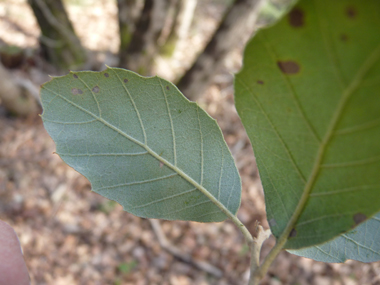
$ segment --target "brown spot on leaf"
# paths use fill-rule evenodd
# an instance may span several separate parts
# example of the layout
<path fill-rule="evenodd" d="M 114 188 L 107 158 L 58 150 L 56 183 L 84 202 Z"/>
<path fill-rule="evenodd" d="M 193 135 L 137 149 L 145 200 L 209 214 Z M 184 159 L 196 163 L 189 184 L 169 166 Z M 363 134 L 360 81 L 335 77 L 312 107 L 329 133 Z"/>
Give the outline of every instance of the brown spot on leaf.
<path fill-rule="evenodd" d="M 348 40 L 348 36 L 345 34 L 341 34 L 340 36 L 340 40 L 344 42 L 347 42 Z"/>
<path fill-rule="evenodd" d="M 129 80 L 127 79 L 122 80 L 125 82 L 123 83 L 128 83 Z"/>
<path fill-rule="evenodd" d="M 279 61 L 277 62 L 278 66 L 281 70 L 283 73 L 288 74 L 296 74 L 299 72 L 300 68 L 299 64 L 294 61 L 288 60 L 290 61 Z"/>
<path fill-rule="evenodd" d="M 361 213 L 356 213 L 353 217 L 353 219 L 356 225 L 357 225 L 362 222 L 366 220 L 367 218 L 367 216 L 365 214 Z"/>
<path fill-rule="evenodd" d="M 265 84 L 264 83 L 264 81 L 260 80 L 258 80 L 257 83 L 261 85 Z"/>
<path fill-rule="evenodd" d="M 297 236 L 297 231 L 293 228 L 290 233 L 289 236 L 289 238 L 292 238 Z"/>
<path fill-rule="evenodd" d="M 166 86 L 166 89 L 169 90 L 170 90 L 169 86 Z"/>
<path fill-rule="evenodd" d="M 72 88 L 71 91 L 73 95 L 77 95 L 79 92 L 77 88 Z"/>
<path fill-rule="evenodd" d="M 293 228 L 290 233 L 289 236 L 289 238 L 292 238 L 297 236 L 297 232 L 295 228 Z"/>
<path fill-rule="evenodd" d="M 108 73 L 104 73 L 104 75 L 107 79 L 109 76 L 109 74 Z"/>
<path fill-rule="evenodd" d="M 355 8 L 351 6 L 350 6 L 346 8 L 346 14 L 349 18 L 353 19 L 356 18 L 357 12 Z"/>
<path fill-rule="evenodd" d="M 288 17 L 289 23 L 292 27 L 296 27 L 296 28 L 304 26 L 304 12 L 300 9 L 296 7 L 290 12 Z"/>
<path fill-rule="evenodd" d="M 76 79 L 79 77 L 75 74 L 73 74 L 73 77 Z"/>
<path fill-rule="evenodd" d="M 92 90 L 94 93 L 98 93 L 100 89 L 98 86 L 96 86 L 92 88 Z"/>
<path fill-rule="evenodd" d="M 78 94 L 83 94 L 83 91 L 80 89 L 76 89 L 78 90 Z"/>
<path fill-rule="evenodd" d="M 160 161 L 159 165 L 161 169 L 164 165 L 163 162 Z"/>

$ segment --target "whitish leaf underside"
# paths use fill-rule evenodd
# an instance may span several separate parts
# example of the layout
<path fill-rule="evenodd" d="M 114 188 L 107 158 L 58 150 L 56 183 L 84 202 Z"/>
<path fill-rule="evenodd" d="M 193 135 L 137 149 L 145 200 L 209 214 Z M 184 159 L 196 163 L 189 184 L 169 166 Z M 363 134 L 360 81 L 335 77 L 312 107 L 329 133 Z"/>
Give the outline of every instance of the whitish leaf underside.
<path fill-rule="evenodd" d="M 349 259 L 351 259 L 363 262 L 374 262 L 380 260 L 380 212 L 370 219 L 363 223 L 353 230 L 343 234 L 328 242 L 320 245 L 296 250 L 288 250 L 290 253 L 309 258 L 311 258 L 318 261 L 335 263 L 344 262 Z"/>
<path fill-rule="evenodd" d="M 241 184 L 239 175 L 230 152 L 215 121 L 204 112 L 198 105 L 187 100 L 172 83 L 157 77 L 145 78 L 126 70 L 114 68 L 109 68 L 102 72 L 72 72 L 65 76 L 55 78 L 43 85 L 41 91 L 44 126 L 56 144 L 58 155 L 69 165 L 89 179 L 92 185 L 92 190 L 121 204 L 125 210 L 137 216 L 148 218 L 158 218 L 172 220 L 189 220 L 203 222 L 215 222 L 225 220 L 226 216 L 221 208 L 235 214 L 240 206 Z"/>

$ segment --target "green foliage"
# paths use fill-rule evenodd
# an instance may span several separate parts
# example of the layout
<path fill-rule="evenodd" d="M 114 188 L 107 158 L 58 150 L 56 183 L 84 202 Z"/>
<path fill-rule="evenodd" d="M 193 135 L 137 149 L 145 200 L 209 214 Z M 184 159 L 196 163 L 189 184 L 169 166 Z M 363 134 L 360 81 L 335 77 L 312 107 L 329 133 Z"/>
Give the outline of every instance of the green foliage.
<path fill-rule="evenodd" d="M 375 215 L 375 216 L 363 223 L 353 230 L 345 234 L 343 234 L 328 242 L 321 245 L 295 250 L 289 250 L 291 253 L 302 256 L 314 259 L 314 260 L 326 262 L 344 262 L 348 259 L 357 260 L 363 262 L 372 262 L 380 260 L 380 212 Z"/>
<path fill-rule="evenodd" d="M 254 149 L 265 193 L 267 215 L 273 234 L 278 238 L 286 239 L 285 248 L 296 249 L 323 243 L 351 229 L 380 210 L 380 80 L 380 35 L 378 29 L 380 25 L 380 2 L 376 0 L 359 2 L 347 0 L 333 1 L 308 1 L 300 2 L 282 21 L 272 28 L 259 32 L 246 48 L 243 69 L 236 77 L 236 106 Z"/>
<path fill-rule="evenodd" d="M 114 68 L 109 68 L 102 72 L 72 72 L 65 76 L 55 78 L 42 86 L 41 97 L 44 110 L 42 118 L 46 129 L 56 143 L 57 153 L 66 163 L 88 178 L 92 185 L 92 190 L 121 204 L 125 210 L 137 216 L 148 218 L 158 218 L 172 220 L 189 220 L 203 222 L 218 222 L 226 219 L 226 214 L 234 215 L 240 206 L 241 184 L 239 175 L 230 152 L 215 121 L 204 112 L 198 105 L 187 100 L 173 84 L 157 77 L 145 78 L 126 70 Z"/>

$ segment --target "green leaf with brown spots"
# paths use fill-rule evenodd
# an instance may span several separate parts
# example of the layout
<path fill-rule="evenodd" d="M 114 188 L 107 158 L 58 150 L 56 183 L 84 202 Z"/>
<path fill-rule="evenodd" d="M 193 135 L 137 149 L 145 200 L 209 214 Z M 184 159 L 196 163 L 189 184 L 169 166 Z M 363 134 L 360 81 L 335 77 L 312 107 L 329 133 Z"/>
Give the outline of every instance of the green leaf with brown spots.
<path fill-rule="evenodd" d="M 323 243 L 351 229 L 380 211 L 380 31 L 380 1 L 375 0 L 361 1 L 337 0 L 306 0 L 301 2 L 276 25 L 260 32 L 247 46 L 244 57 L 244 67 L 235 79 L 236 107 L 252 143 L 265 193 L 267 216 L 272 231 L 280 244 L 289 249 L 297 249 Z"/>
<path fill-rule="evenodd" d="M 137 216 L 148 218 L 158 218 L 172 220 L 188 220 L 202 222 L 216 222 L 225 220 L 227 216 L 235 215 L 240 205 L 241 187 L 240 178 L 233 159 L 216 122 L 195 103 L 188 101 L 173 84 L 158 77 L 144 78 L 130 71 L 116 68 L 109 68 L 102 72 L 72 72 L 66 76 L 54 78 L 42 86 L 41 95 L 44 112 L 42 116 L 45 128 L 56 143 L 57 153 L 66 163 L 88 178 L 92 185 L 92 190 L 121 204 L 125 210 Z"/>

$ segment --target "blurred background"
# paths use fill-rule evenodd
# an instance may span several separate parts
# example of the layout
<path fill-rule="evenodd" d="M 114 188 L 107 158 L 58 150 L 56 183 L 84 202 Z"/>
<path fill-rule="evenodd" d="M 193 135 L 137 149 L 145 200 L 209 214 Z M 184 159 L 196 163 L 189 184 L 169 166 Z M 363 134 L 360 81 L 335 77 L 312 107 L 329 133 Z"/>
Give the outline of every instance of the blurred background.
<path fill-rule="evenodd" d="M 237 164 L 243 183 L 242 204 L 237 216 L 253 234 L 257 220 L 267 229 L 263 192 L 251 146 L 236 112 L 233 99 L 233 75 L 241 68 L 244 46 L 258 28 L 271 24 L 290 6 L 291 0 L 201 0 L 0 0 L 0 218 L 14 227 L 20 239 L 32 284 L 247 284 L 249 259 L 243 237 L 231 222 L 203 224 L 194 222 L 170 221 L 151 222 L 122 211 L 122 207 L 90 191 L 92 187 L 85 178 L 66 165 L 54 154 L 55 146 L 43 127 L 40 116 L 39 86 L 54 76 L 66 74 L 70 70 L 103 70 L 106 65 L 127 68 L 147 76 L 157 75 L 174 82 L 189 99 L 197 101 L 219 124 Z M 327 285 L 380 284 L 380 263 L 365 264 L 351 261 L 341 264 L 327 264 L 295 256 L 284 252 L 279 255 L 261 284 L 304 284 Z M 266 255 L 275 242 L 272 236 L 264 245 L 262 254 Z"/>

